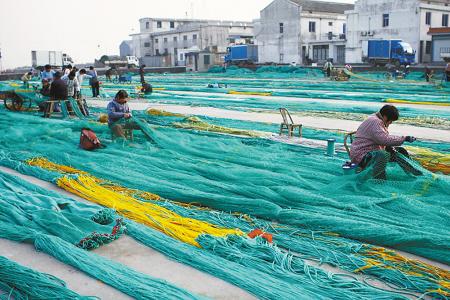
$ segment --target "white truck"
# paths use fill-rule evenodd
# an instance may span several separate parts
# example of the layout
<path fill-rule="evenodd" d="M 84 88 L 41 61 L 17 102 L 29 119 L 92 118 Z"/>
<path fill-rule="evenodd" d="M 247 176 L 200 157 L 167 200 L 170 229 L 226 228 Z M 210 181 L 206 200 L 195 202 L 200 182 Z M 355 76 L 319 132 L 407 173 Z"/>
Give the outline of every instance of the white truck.
<path fill-rule="evenodd" d="M 129 67 L 133 68 L 139 66 L 139 59 L 135 56 L 126 56 L 122 57 L 118 56 L 109 56 L 107 60 L 104 61 L 104 64 L 110 67 Z"/>
<path fill-rule="evenodd" d="M 45 66 L 47 64 L 53 67 L 63 67 L 69 65 L 74 65 L 74 62 L 70 56 L 60 51 L 40 51 L 32 50 L 31 52 L 32 62 L 32 67 L 36 68 Z"/>

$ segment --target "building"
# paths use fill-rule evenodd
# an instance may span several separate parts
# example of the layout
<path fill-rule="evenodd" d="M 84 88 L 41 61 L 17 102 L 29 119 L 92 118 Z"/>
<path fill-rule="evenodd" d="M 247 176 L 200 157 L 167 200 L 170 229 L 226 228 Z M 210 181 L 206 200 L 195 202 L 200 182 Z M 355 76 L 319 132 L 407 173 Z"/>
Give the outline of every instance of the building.
<path fill-rule="evenodd" d="M 133 55 L 133 45 L 131 40 L 123 40 L 119 47 L 120 53 L 120 57 L 129 56 Z"/>
<path fill-rule="evenodd" d="M 354 10 L 347 12 L 347 35 L 346 54 L 347 62 L 352 63 L 361 63 L 364 57 L 367 53 L 367 49 L 363 49 L 364 41 L 372 39 L 400 39 L 410 44 L 416 52 L 415 60 L 419 63 L 431 62 L 431 37 L 428 33 L 430 27 L 449 27 L 450 0 L 358 0 L 355 4 Z"/>
<path fill-rule="evenodd" d="M 446 61 L 450 62 L 450 27 L 441 27 L 437 28 L 430 28 L 428 33 L 432 36 L 431 53 L 431 62 L 442 62 Z"/>
<path fill-rule="evenodd" d="M 146 61 L 145 57 L 163 56 L 163 66 L 176 66 L 185 64 L 185 55 L 181 55 L 180 50 L 190 50 L 183 53 L 190 53 L 188 56 L 194 53 L 208 53 L 215 54 L 210 56 L 197 54 L 197 60 L 201 57 L 207 61 L 198 62 L 197 66 L 213 65 L 222 63 L 226 50 L 229 45 L 239 41 L 253 42 L 253 27 L 252 22 L 203 20 L 197 19 L 174 19 L 152 18 L 143 18 L 139 20 L 140 24 L 140 32 L 136 34 L 131 35 L 133 44 L 134 54 Z"/>
<path fill-rule="evenodd" d="M 275 0 L 260 12 L 260 19 L 255 21 L 255 37 L 258 49 L 260 63 L 288 63 L 305 64 L 313 61 L 322 63 L 331 58 L 338 63 L 345 63 L 345 44 L 346 20 L 345 11 L 353 9 L 353 5 L 329 2 L 300 0 Z"/>

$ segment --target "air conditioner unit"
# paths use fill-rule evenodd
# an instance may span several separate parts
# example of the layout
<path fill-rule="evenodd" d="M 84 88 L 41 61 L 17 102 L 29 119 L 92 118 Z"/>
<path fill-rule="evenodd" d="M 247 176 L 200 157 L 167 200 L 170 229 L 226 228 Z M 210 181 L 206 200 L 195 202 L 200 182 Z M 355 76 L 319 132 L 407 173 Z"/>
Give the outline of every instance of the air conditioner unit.
<path fill-rule="evenodd" d="M 367 32 L 365 32 L 361 31 L 360 35 L 363 36 L 367 36 Z"/>
<path fill-rule="evenodd" d="M 366 34 L 369 36 L 374 36 L 375 32 L 376 31 L 370 31 Z"/>

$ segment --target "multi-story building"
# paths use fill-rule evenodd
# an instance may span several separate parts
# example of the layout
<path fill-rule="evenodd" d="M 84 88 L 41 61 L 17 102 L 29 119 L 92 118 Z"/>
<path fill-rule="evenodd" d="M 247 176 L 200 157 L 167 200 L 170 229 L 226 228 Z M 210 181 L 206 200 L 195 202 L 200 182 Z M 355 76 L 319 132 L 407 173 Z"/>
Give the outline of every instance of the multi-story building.
<path fill-rule="evenodd" d="M 129 56 L 133 55 L 133 51 L 132 42 L 131 40 L 123 40 L 119 47 L 120 53 L 120 57 Z"/>
<path fill-rule="evenodd" d="M 416 52 L 415 62 L 423 63 L 431 61 L 431 37 L 428 33 L 430 27 L 449 27 L 450 4 L 450 0 L 358 0 L 355 4 L 354 10 L 347 12 L 347 33 L 346 56 L 347 62 L 352 63 L 361 63 L 364 57 L 367 53 L 367 49 L 364 49 L 365 41 L 373 39 L 400 39 L 410 44 Z"/>
<path fill-rule="evenodd" d="M 431 55 L 431 62 L 450 62 L 450 27 L 439 27 L 435 28 L 430 28 L 428 33 L 432 36 Z"/>
<path fill-rule="evenodd" d="M 253 26 L 251 22 L 202 20 L 198 19 L 174 19 L 152 18 L 143 18 L 139 20 L 140 24 L 140 32 L 136 34 L 131 35 L 133 43 L 134 54 L 139 58 L 161 56 L 164 58 L 164 65 L 168 66 L 185 65 L 184 57 L 186 53 L 193 53 L 208 52 L 214 54 L 208 63 L 208 66 L 222 62 L 218 61 L 222 56 L 216 54 L 224 54 L 228 46 L 238 40 L 253 41 Z"/>
<path fill-rule="evenodd" d="M 347 4 L 319 1 L 297 0 L 274 0 L 260 12 L 260 19 L 255 21 L 255 36 L 258 47 L 259 63 L 269 62 L 278 63 L 292 63 L 301 64 L 313 61 L 322 63 L 331 57 L 336 63 L 345 63 L 346 20 L 345 11 L 353 9 L 353 5 Z"/>

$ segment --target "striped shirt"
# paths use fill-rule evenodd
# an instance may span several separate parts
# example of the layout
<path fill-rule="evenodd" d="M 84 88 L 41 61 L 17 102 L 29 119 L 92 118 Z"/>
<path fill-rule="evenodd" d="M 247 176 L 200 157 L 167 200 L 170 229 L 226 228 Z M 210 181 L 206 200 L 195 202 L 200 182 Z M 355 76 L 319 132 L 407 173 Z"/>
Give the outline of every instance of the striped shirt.
<path fill-rule="evenodd" d="M 378 113 L 376 113 L 368 117 L 358 128 L 355 135 L 355 139 L 351 146 L 350 153 L 350 158 L 353 163 L 360 163 L 364 156 L 368 153 L 375 150 L 384 150 L 386 146 L 400 146 L 405 140 L 405 136 L 395 136 L 389 135 L 388 129 Z"/>

